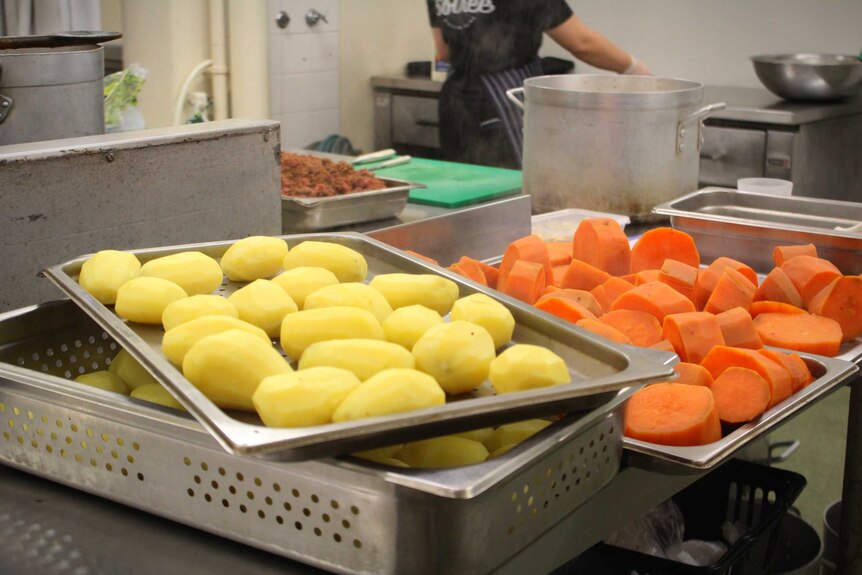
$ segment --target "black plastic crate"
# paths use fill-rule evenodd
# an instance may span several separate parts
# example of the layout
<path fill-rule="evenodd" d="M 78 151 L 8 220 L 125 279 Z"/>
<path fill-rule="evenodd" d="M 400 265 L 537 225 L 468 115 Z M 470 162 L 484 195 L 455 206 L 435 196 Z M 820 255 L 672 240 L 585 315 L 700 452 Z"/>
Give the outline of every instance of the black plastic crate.
<path fill-rule="evenodd" d="M 769 572 L 769 566 L 775 554 L 781 521 L 806 485 L 805 477 L 794 472 L 740 460 L 732 459 L 714 470 L 672 498 L 679 507 L 685 519 L 685 539 L 716 541 L 723 540 L 721 529 L 723 523 L 741 521 L 750 529 L 714 564 L 707 566 L 694 566 L 602 543 L 596 545 L 577 559 L 556 571 L 555 575 L 588 573 L 592 575 L 760 575 Z"/>

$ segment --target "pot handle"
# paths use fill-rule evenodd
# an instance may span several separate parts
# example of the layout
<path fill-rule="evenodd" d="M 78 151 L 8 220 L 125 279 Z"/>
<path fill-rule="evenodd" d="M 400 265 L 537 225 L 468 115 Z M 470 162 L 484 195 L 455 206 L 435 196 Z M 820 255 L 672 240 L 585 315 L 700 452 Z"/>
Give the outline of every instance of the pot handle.
<path fill-rule="evenodd" d="M 676 150 L 677 154 L 681 154 L 685 148 L 685 141 L 687 132 L 686 123 L 696 120 L 698 121 L 697 140 L 697 149 L 699 150 L 702 144 L 702 123 L 703 119 L 715 112 L 726 108 L 726 103 L 720 102 L 701 107 L 686 118 L 680 121 L 677 128 L 677 141 Z"/>
<path fill-rule="evenodd" d="M 506 91 L 506 95 L 508 99 L 512 102 L 523 112 L 524 110 L 524 106 L 523 101 L 515 94 L 523 94 L 525 88 L 521 87 L 517 87 Z"/>

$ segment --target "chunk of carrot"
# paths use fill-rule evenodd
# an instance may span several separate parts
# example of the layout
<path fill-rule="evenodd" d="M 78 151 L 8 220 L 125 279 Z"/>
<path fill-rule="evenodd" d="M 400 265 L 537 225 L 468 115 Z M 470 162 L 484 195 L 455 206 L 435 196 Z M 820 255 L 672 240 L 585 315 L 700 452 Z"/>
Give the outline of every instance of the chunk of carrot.
<path fill-rule="evenodd" d="M 664 382 L 646 386 L 634 393 L 627 402 L 624 418 L 624 434 L 632 439 L 664 445 L 677 446 L 692 446 L 703 445 L 721 440 L 721 426 L 713 395 L 709 388 L 672 382 Z"/>
<path fill-rule="evenodd" d="M 465 277 L 483 285 L 487 286 L 487 282 L 484 274 L 481 269 L 467 262 L 460 262 L 448 266 L 448 269 Z"/>
<path fill-rule="evenodd" d="M 662 265 L 658 275 L 657 280 L 667 284 L 694 302 L 694 292 L 698 274 L 698 268 L 674 259 L 666 259 Z"/>
<path fill-rule="evenodd" d="M 681 361 L 673 366 L 674 371 L 676 371 L 679 377 L 676 381 L 680 383 L 710 387 L 713 381 L 713 377 L 708 370 L 699 364 Z"/>
<path fill-rule="evenodd" d="M 768 348 L 764 348 L 758 351 L 775 362 L 780 364 L 787 370 L 791 377 L 791 385 L 792 393 L 796 393 L 810 383 L 813 379 L 812 375 L 807 365 L 801 357 L 795 353 L 790 353 Z"/>
<path fill-rule="evenodd" d="M 617 309 L 600 316 L 597 320 L 614 328 L 625 334 L 635 346 L 648 347 L 659 342 L 662 338 L 662 332 L 661 325 L 655 316 L 644 311 L 625 309 Z"/>
<path fill-rule="evenodd" d="M 836 278 L 813 297 L 809 303 L 808 309 L 811 313 L 833 319 L 838 322 L 842 330 L 844 341 L 851 341 L 862 335 L 862 276 L 841 276 Z"/>
<path fill-rule="evenodd" d="M 552 284 L 558 287 L 562 286 L 564 277 L 568 269 L 568 264 L 564 265 L 560 265 L 552 267 Z"/>
<path fill-rule="evenodd" d="M 552 284 L 548 284 L 550 285 L 546 285 L 543 291 L 542 296 L 543 297 L 549 294 L 554 292 L 559 291 L 562 289 Z"/>
<path fill-rule="evenodd" d="M 576 322 L 577 326 L 588 331 L 617 343 L 626 344 L 630 345 L 634 343 L 623 333 L 616 329 L 593 318 L 585 318 Z"/>
<path fill-rule="evenodd" d="M 791 376 L 784 367 L 755 350 L 719 345 L 714 347 L 700 363 L 712 374 L 714 380 L 730 367 L 744 367 L 756 371 L 769 383 L 771 391 L 771 399 L 768 407 L 772 407 L 790 396 L 792 392 Z"/>
<path fill-rule="evenodd" d="M 621 294 L 633 288 L 635 286 L 624 279 L 614 276 L 610 276 L 606 281 L 590 290 L 598 302 L 602 309 L 603 313 L 609 312 L 613 301 Z"/>
<path fill-rule="evenodd" d="M 782 245 L 777 246 L 773 249 L 772 256 L 776 267 L 780 267 L 782 264 L 796 256 L 803 255 L 817 257 L 817 252 L 815 244 L 807 244 Z"/>
<path fill-rule="evenodd" d="M 629 241 L 623 229 L 616 220 L 609 218 L 590 218 L 580 222 L 573 236 L 572 249 L 572 258 L 584 261 L 612 275 L 621 275 L 630 272 L 630 246 Z"/>
<path fill-rule="evenodd" d="M 660 271 L 659 269 L 649 269 L 645 270 L 642 270 L 638 272 L 630 275 L 634 276 L 633 277 L 635 286 L 650 282 L 655 281 L 659 281 Z"/>
<path fill-rule="evenodd" d="M 550 261 L 552 267 L 566 265 L 572 260 L 572 242 L 555 241 L 546 243 Z"/>
<path fill-rule="evenodd" d="M 843 274 L 836 266 L 826 259 L 807 255 L 799 255 L 784 262 L 781 267 L 790 279 L 801 295 L 804 305 L 807 306 L 811 299 L 832 281 Z"/>
<path fill-rule="evenodd" d="M 621 294 L 611 305 L 611 310 L 624 309 L 630 309 L 644 311 L 653 315 L 659 322 L 663 321 L 665 316 L 671 314 L 695 311 L 694 306 L 690 300 L 666 284 L 657 281 L 643 284 Z"/>
<path fill-rule="evenodd" d="M 683 313 L 669 314 L 664 318 L 662 325 L 662 334 L 664 338 L 670 341 L 682 361 L 694 363 L 699 363 L 715 345 L 724 345 L 724 339 L 717 319 L 713 314 L 701 311 L 692 311 Z"/>
<path fill-rule="evenodd" d="M 592 313 L 582 305 L 571 299 L 550 296 L 542 299 L 536 303 L 535 307 L 572 323 L 576 323 L 580 320 L 586 318 L 596 319 Z"/>
<path fill-rule="evenodd" d="M 663 339 L 658 342 L 652 345 L 648 346 L 649 348 L 668 352 L 675 353 L 673 346 L 668 340 Z"/>
<path fill-rule="evenodd" d="M 730 424 L 739 424 L 754 420 L 762 415 L 768 407 L 771 397 L 769 383 L 756 371 L 741 367 L 730 367 L 715 378 L 711 387 L 720 420 Z"/>
<path fill-rule="evenodd" d="M 715 315 L 723 336 L 726 345 L 751 349 L 761 349 L 763 345 L 759 335 L 754 325 L 752 316 L 748 311 L 741 307 L 735 307 Z"/>
<path fill-rule="evenodd" d="M 631 272 L 635 273 L 648 269 L 661 269 L 663 262 L 669 258 L 677 260 L 697 268 L 700 264 L 700 257 L 693 238 L 687 233 L 668 227 L 658 227 L 647 231 L 636 241 L 631 249 Z"/>
<path fill-rule="evenodd" d="M 590 291 L 567 288 L 559 288 L 550 294 L 546 294 L 541 297 L 548 297 L 549 295 L 555 297 L 562 297 L 572 299 L 585 307 L 597 317 L 603 314 L 601 307 Z"/>
<path fill-rule="evenodd" d="M 740 272 L 735 269 L 728 267 L 723 270 L 719 279 L 704 307 L 704 311 L 716 314 L 737 307 L 749 308 L 753 300 L 756 289 L 755 285 Z"/>
<path fill-rule="evenodd" d="M 496 288 L 497 280 L 499 275 L 499 271 L 496 267 L 476 259 L 467 256 L 463 256 L 456 262 L 460 265 L 467 263 L 468 266 L 473 266 L 481 270 L 485 277 L 485 285 L 486 285 L 492 288 Z"/>
<path fill-rule="evenodd" d="M 831 357 L 838 355 L 843 336 L 840 324 L 833 319 L 808 313 L 798 314 L 776 313 L 761 313 L 754 318 L 755 325 L 764 344 L 796 351 L 823 355 Z"/>
<path fill-rule="evenodd" d="M 712 292 L 715 288 L 725 269 L 730 268 L 736 270 L 748 279 L 756 287 L 758 283 L 757 274 L 751 267 L 738 260 L 728 257 L 722 256 L 717 258 L 705 268 L 699 270 L 697 281 L 695 288 L 695 304 L 698 310 L 703 310 Z"/>
<path fill-rule="evenodd" d="M 545 273 L 543 265 L 536 262 L 525 260 L 518 260 L 514 264 L 509 273 L 502 291 L 508 295 L 530 304 L 535 303 L 541 296 L 545 286 Z"/>
<path fill-rule="evenodd" d="M 559 286 L 563 288 L 581 289 L 589 291 L 596 286 L 603 283 L 612 276 L 606 272 L 588 263 L 578 259 L 573 259 L 567 267 Z"/>
<path fill-rule="evenodd" d="M 776 313 L 799 314 L 806 314 L 805 310 L 787 303 L 775 301 L 762 300 L 760 301 L 752 302 L 748 309 L 749 313 L 753 318 L 763 313 Z"/>
<path fill-rule="evenodd" d="M 549 283 L 552 277 L 552 269 L 546 244 L 542 238 L 537 235 L 533 234 L 516 239 L 508 245 L 505 251 L 499 268 L 500 274 L 497 289 L 504 292 L 506 291 L 505 285 L 512 269 L 517 261 L 526 261 L 540 264 L 544 270 L 545 278 L 545 283 Z"/>
<path fill-rule="evenodd" d="M 771 270 L 760 284 L 755 292 L 754 301 L 772 301 L 783 302 L 797 307 L 802 308 L 804 304 L 798 290 L 782 268 L 776 267 Z"/>

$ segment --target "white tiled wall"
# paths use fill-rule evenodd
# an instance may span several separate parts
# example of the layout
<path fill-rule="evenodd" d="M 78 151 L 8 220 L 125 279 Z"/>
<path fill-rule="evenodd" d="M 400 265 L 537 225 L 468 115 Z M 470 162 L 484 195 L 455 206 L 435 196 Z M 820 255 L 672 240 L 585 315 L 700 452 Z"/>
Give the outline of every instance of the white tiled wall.
<path fill-rule="evenodd" d="M 339 31 L 338 0 L 268 0 L 269 36 L 270 106 L 272 119 L 282 122 L 281 139 L 283 148 L 302 148 L 329 135 L 339 133 Z M 305 16 L 310 9 L 315 9 L 327 17 L 312 27 L 307 24 Z M 291 18 L 288 26 L 283 29 L 276 25 L 276 14 L 282 10 Z"/>

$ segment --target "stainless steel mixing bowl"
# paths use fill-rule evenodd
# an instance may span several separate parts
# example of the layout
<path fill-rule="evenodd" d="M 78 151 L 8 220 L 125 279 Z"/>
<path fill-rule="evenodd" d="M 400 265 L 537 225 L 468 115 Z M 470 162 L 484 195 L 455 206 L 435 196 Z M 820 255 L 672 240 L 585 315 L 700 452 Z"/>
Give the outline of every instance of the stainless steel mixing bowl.
<path fill-rule="evenodd" d="M 766 88 L 776 95 L 787 100 L 802 101 L 832 101 L 854 96 L 862 90 L 862 61 L 858 56 L 822 54 L 788 54 L 784 55 L 764 55 L 751 57 L 757 76 Z"/>

